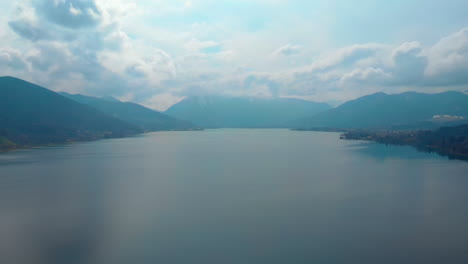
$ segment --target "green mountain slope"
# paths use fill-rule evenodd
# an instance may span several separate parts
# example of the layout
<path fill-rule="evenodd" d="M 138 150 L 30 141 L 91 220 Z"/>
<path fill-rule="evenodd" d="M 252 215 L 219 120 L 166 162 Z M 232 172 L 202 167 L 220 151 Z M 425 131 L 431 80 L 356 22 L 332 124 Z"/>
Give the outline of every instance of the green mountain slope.
<path fill-rule="evenodd" d="M 158 112 L 135 103 L 123 102 L 111 97 L 99 98 L 76 94 L 74 95 L 66 93 L 60 93 L 63 95 L 82 104 L 88 105 L 104 113 L 139 127 L 144 130 L 149 131 L 174 130 L 186 130 L 195 129 L 196 127 L 193 123 L 176 119 L 165 114 Z"/>
<path fill-rule="evenodd" d="M 49 90 L 31 83 L 12 77 L 0 77 L 0 136 L 4 142 L 3 147 L 7 149 L 6 145 L 26 146 L 88 140 L 103 138 L 128 136 L 142 132 L 138 127 L 109 116 L 95 109 L 76 102 Z"/>
<path fill-rule="evenodd" d="M 389 128 L 397 126 L 404 127 L 410 124 L 422 123 L 430 121 L 436 115 L 447 115 L 468 117 L 468 95 L 458 92 L 447 92 L 436 94 L 427 94 L 412 92 L 390 95 L 382 93 L 378 93 L 356 99 L 343 104 L 338 107 L 318 114 L 309 118 L 303 119 L 296 123 L 296 127 L 307 128 L 317 128 L 321 127 L 338 128 Z"/>

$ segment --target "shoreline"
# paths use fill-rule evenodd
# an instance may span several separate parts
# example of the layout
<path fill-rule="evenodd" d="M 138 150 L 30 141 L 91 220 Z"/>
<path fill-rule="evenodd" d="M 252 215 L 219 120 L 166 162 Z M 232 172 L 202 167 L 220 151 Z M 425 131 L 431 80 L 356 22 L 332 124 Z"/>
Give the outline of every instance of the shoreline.
<path fill-rule="evenodd" d="M 17 145 L 7 148 L 2 148 L 0 145 L 0 154 L 20 150 L 39 148 L 47 147 L 62 146 L 70 144 L 93 142 L 102 140 L 113 139 L 119 139 L 135 137 L 150 133 L 161 132 L 179 132 L 202 131 L 206 130 L 202 128 L 195 128 L 197 129 L 177 130 L 166 130 L 148 131 L 144 131 L 144 132 L 131 135 L 112 137 L 106 137 L 90 139 L 82 140 L 72 140 L 63 142 L 53 143 L 49 143 L 30 145 Z"/>
<path fill-rule="evenodd" d="M 461 146 L 459 146 L 458 141 L 453 141 L 453 138 L 461 138 L 466 140 L 467 135 L 455 136 L 442 136 L 435 134 L 439 131 L 422 130 L 410 131 L 376 131 L 356 130 L 354 131 L 349 131 L 341 134 L 340 139 L 349 140 L 362 140 L 375 142 L 381 144 L 403 146 L 410 146 L 421 152 L 435 153 L 442 156 L 457 160 L 468 161 L 468 148 Z M 436 140 L 433 139 L 435 136 Z"/>

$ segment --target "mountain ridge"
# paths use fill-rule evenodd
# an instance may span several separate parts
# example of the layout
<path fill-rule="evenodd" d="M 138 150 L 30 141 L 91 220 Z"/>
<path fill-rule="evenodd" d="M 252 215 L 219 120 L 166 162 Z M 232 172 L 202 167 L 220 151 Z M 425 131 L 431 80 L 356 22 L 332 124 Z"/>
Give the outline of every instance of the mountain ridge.
<path fill-rule="evenodd" d="M 327 104 L 314 102 L 293 98 L 266 98 L 244 97 L 204 96 L 192 96 L 184 99 L 180 102 L 172 106 L 167 110 L 164 113 L 180 119 L 187 120 L 207 128 L 269 128 L 290 127 L 287 122 L 332 108 Z"/>
<path fill-rule="evenodd" d="M 0 149 L 14 148 L 18 147 L 61 143 L 73 141 L 85 141 L 106 138 L 123 137 L 137 134 L 144 131 L 135 126 L 107 115 L 95 109 L 76 102 L 43 87 L 14 77 L 6 76 L 0 78 L 0 135 L 3 143 Z"/>
<path fill-rule="evenodd" d="M 397 94 L 376 93 L 364 96 L 347 102 L 337 107 L 298 121 L 295 126 L 299 128 L 327 127 L 338 128 L 390 128 L 394 126 L 404 125 L 414 123 L 428 121 L 436 115 L 448 115 L 468 117 L 468 95 L 460 92 L 452 91 L 448 91 L 440 93 L 430 94 L 414 92 L 408 92 Z"/>
<path fill-rule="evenodd" d="M 146 131 L 182 130 L 189 130 L 198 129 L 198 127 L 190 122 L 176 119 L 165 114 L 132 102 L 122 102 L 112 97 L 115 100 L 109 100 L 109 97 L 101 98 L 76 94 L 71 94 L 62 92 L 60 94 L 75 101 L 92 107 L 102 112 L 119 119 L 134 125 Z"/>

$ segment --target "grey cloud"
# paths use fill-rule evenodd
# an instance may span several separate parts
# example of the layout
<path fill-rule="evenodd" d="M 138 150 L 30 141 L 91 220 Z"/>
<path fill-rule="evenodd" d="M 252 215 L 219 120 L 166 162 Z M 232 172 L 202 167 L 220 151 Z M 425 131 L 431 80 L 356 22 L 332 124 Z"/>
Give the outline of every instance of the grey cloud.
<path fill-rule="evenodd" d="M 416 84 L 422 81 L 424 77 L 424 73 L 428 63 L 427 57 L 422 55 L 422 51 L 421 45 L 417 42 L 408 42 L 403 44 L 394 50 L 392 58 L 394 64 L 394 68 L 392 70 L 394 78 L 393 81 L 394 84 L 401 84 L 405 85 Z"/>
<path fill-rule="evenodd" d="M 26 59 L 31 63 L 33 69 L 39 70 L 44 72 L 49 70 L 50 66 L 52 65 L 50 61 L 49 60 L 45 60 L 43 57 L 39 56 L 31 56 Z"/>
<path fill-rule="evenodd" d="M 74 29 L 94 26 L 98 24 L 101 18 L 101 12 L 98 8 L 94 0 L 35 0 L 34 4 L 38 13 L 46 18 L 51 22 L 61 26 Z"/>
<path fill-rule="evenodd" d="M 174 80 L 167 80 L 162 82 L 161 84 L 166 93 L 170 91 L 171 94 L 178 97 L 191 96 L 216 95 L 221 96 L 242 96 L 265 97 L 277 97 L 282 96 L 282 83 L 272 78 L 271 74 L 259 73 L 239 74 L 227 75 L 211 72 L 211 73 L 192 76 L 186 79 L 179 78 Z"/>
<path fill-rule="evenodd" d="M 0 69 L 3 68 L 10 68 L 16 70 L 22 70 L 27 68 L 27 64 L 25 62 L 22 58 L 20 52 L 12 49 L 0 49 Z"/>
<path fill-rule="evenodd" d="M 383 69 L 379 68 L 367 67 L 369 68 L 359 68 L 355 69 L 348 73 L 344 74 L 340 81 L 342 86 L 352 83 L 356 83 L 361 85 L 363 84 L 374 85 L 372 84 L 381 85 L 388 84 L 392 79 L 392 75 L 389 73 L 384 71 Z"/>
<path fill-rule="evenodd" d="M 20 36 L 31 41 L 36 42 L 32 51 L 27 60 L 31 65 L 33 69 L 42 72 L 46 72 L 52 78 L 66 78 L 72 75 L 80 75 L 87 80 L 91 80 L 98 79 L 98 75 L 105 71 L 98 59 L 98 52 L 107 49 L 109 42 L 112 42 L 110 49 L 117 50 L 122 46 L 121 42 L 125 40 L 121 35 L 118 26 L 114 24 L 110 24 L 105 27 L 96 27 L 85 30 L 81 30 L 79 35 L 71 28 L 62 27 L 50 22 L 41 8 L 46 8 L 56 11 L 67 6 L 79 9 L 78 13 L 73 15 L 77 17 L 81 14 L 85 14 L 91 10 L 98 12 L 96 5 L 93 1 L 78 1 L 56 0 L 52 1 L 38 0 L 33 0 L 36 8 L 31 9 L 27 15 L 19 12 L 18 16 L 25 17 L 30 17 L 30 19 L 21 19 L 9 22 L 11 29 Z"/>
<path fill-rule="evenodd" d="M 34 54 L 28 57 L 28 61 L 30 62 L 33 68 L 46 74 L 51 78 L 60 79 L 65 79 L 75 75 L 80 75 L 86 80 L 91 81 L 98 80 L 100 75 L 103 74 L 104 68 L 99 62 L 96 54 L 93 50 L 89 50 L 84 47 L 77 47 L 58 42 L 42 42 L 37 45 Z"/>
<path fill-rule="evenodd" d="M 420 86 L 424 80 L 424 73 L 428 63 L 427 57 L 422 54 L 423 50 L 421 46 L 418 42 L 406 42 L 391 51 L 390 58 L 391 63 L 389 64 L 384 63 L 386 54 L 375 54 L 370 58 L 375 61 L 374 65 L 366 67 L 362 67 L 356 64 L 352 64 L 351 70 L 344 73 L 341 78 L 339 84 L 343 87 L 349 86 L 349 85 L 358 87 L 375 85 L 382 86 Z"/>
<path fill-rule="evenodd" d="M 346 67 L 351 66 L 356 62 L 359 60 L 370 57 L 374 55 L 375 55 L 376 51 L 382 47 L 377 45 L 367 44 L 369 45 L 358 45 L 352 46 L 343 50 L 342 52 L 338 54 L 339 58 L 338 61 L 338 65 L 341 67 Z"/>
<path fill-rule="evenodd" d="M 160 49 L 150 54 L 146 54 L 137 60 L 144 68 L 130 64 L 123 73 L 119 73 L 105 67 L 100 59 L 101 51 L 109 51 L 118 56 L 115 52 L 120 50 L 124 47 L 123 42 L 128 40 L 126 34 L 120 30 L 117 20 L 109 19 L 115 22 L 94 26 L 99 23 L 101 14 L 94 1 L 81 1 L 59 0 L 52 1 L 40 0 L 31 0 L 35 8 L 19 10 L 15 20 L 9 22 L 9 26 L 16 34 L 25 39 L 35 42 L 28 51 L 27 55 L 0 48 L 0 68 L 3 72 L 21 77 L 28 76 L 33 81 L 55 90 L 72 91 L 98 96 L 103 95 L 124 96 L 132 94 L 141 101 L 153 95 L 158 88 L 148 80 L 149 74 L 156 75 L 162 75 L 166 78 L 173 78 L 176 73 L 175 66 L 170 56 Z M 30 66 L 31 71 L 23 71 Z M 80 29 L 78 35 L 75 29 Z M 121 52 L 134 52 L 126 50 Z M 69 9 L 73 8 L 73 14 Z"/>
<path fill-rule="evenodd" d="M 375 84 L 384 82 L 379 78 L 387 76 L 381 68 L 384 66 L 379 64 L 371 67 L 367 67 L 357 66 L 358 63 L 364 60 L 377 58 L 383 54 L 388 50 L 388 46 L 374 43 L 360 44 L 342 48 L 318 60 L 306 67 L 288 73 L 284 78 L 282 86 L 287 87 L 284 93 L 294 96 L 321 96 L 325 94 L 336 94 L 352 87 L 360 87 L 364 85 Z"/>
<path fill-rule="evenodd" d="M 280 92 L 281 86 L 280 84 L 276 82 L 265 76 L 248 75 L 245 79 L 243 83 L 244 87 L 249 90 L 256 90 L 254 89 L 259 87 L 257 86 L 263 86 L 267 87 L 268 91 L 272 97 L 278 97 Z"/>
<path fill-rule="evenodd" d="M 126 74 L 132 77 L 139 78 L 147 77 L 146 76 L 145 71 L 141 69 L 141 65 L 139 64 L 135 64 L 128 66 L 125 70 Z"/>
<path fill-rule="evenodd" d="M 99 60 L 95 51 L 86 49 L 86 48 L 82 49 L 79 47 L 75 47 L 70 50 L 74 54 L 73 61 L 73 65 L 69 65 L 70 71 L 74 72 L 78 72 L 82 74 L 86 79 L 91 81 L 100 79 L 100 75 L 107 71 L 101 64 Z"/>
<path fill-rule="evenodd" d="M 467 79 L 468 65 L 468 28 L 448 37 L 429 49 L 424 49 L 419 42 L 407 42 L 395 47 L 375 43 L 355 45 L 343 48 L 313 63 L 307 67 L 292 70 L 287 72 L 271 74 L 267 73 L 253 73 L 242 77 L 242 73 L 228 80 L 221 76 L 216 76 L 210 81 L 196 83 L 191 85 L 191 89 L 182 89 L 177 95 L 182 96 L 195 92 L 209 94 L 222 94 L 253 95 L 266 91 L 275 96 L 295 96 L 329 98 L 338 98 L 343 99 L 347 96 L 355 97 L 381 90 L 390 92 L 397 87 L 406 87 L 412 89 L 425 89 L 434 84 L 436 79 L 427 75 L 428 69 L 432 65 L 437 65 L 435 72 L 440 84 L 442 80 L 457 80 L 458 85 Z M 180 82 L 178 86 L 184 86 L 184 82 Z M 212 87 L 224 87 L 220 90 Z"/>
<path fill-rule="evenodd" d="M 76 88 L 76 82 L 80 86 L 78 91 L 81 93 L 98 96 L 107 95 L 116 96 L 120 96 L 136 89 L 129 83 L 135 78 L 126 78 L 110 71 L 101 65 L 94 51 L 70 46 L 62 43 L 44 42 L 37 46 L 37 50 L 35 55 L 28 57 L 28 61 L 32 64 L 36 76 L 47 76 L 47 87 L 53 88 L 64 91 L 73 91 L 72 88 Z"/>
<path fill-rule="evenodd" d="M 379 44 L 370 43 L 368 44 L 358 44 L 343 48 L 313 63 L 309 67 L 309 71 L 325 71 L 330 70 L 334 68 L 339 68 L 350 67 L 360 60 L 375 56 L 378 51 L 385 50 L 386 46 Z"/>
<path fill-rule="evenodd" d="M 159 75 L 165 76 L 164 79 L 166 79 L 175 78 L 177 74 L 177 70 L 175 65 L 171 56 L 164 51 L 159 49 L 156 49 L 151 55 L 146 58 L 145 59 L 145 63 L 146 63 L 151 66 L 152 70 Z"/>
<path fill-rule="evenodd" d="M 51 71 L 56 71 L 61 68 L 67 68 L 71 63 L 72 56 L 70 55 L 66 46 L 59 43 L 52 42 L 50 43 L 41 43 L 37 45 L 34 54 L 28 57 L 27 59 L 32 65 L 33 69 L 39 70 L 45 72 Z M 48 73 L 54 73 L 50 72 Z"/>
<path fill-rule="evenodd" d="M 429 64 L 425 72 L 427 80 L 427 85 L 468 85 L 468 28 L 464 28 L 459 31 L 442 39 L 431 48 L 428 51 Z"/>
<path fill-rule="evenodd" d="M 312 95 L 316 95 L 324 91 L 335 91 L 338 89 L 339 81 L 342 75 L 343 74 L 338 74 L 325 78 L 319 73 L 311 73 L 309 74 L 304 74 L 294 75 L 293 78 L 289 78 L 284 81 L 285 83 L 284 85 L 288 88 L 287 93 L 290 95 L 308 96 Z"/>
<path fill-rule="evenodd" d="M 28 39 L 32 41 L 36 41 L 44 39 L 48 39 L 50 38 L 50 34 L 39 27 L 35 25 L 34 25 L 30 22 L 22 20 L 15 20 L 17 21 L 12 21 L 8 22 L 8 24 L 13 31 L 22 37 Z"/>
<path fill-rule="evenodd" d="M 342 48 L 329 56 L 314 63 L 306 70 L 298 71 L 294 73 L 294 86 L 300 90 L 306 90 L 301 94 L 305 93 L 316 92 L 310 86 L 320 86 L 321 90 L 326 89 L 332 91 L 338 91 L 341 89 L 360 89 L 364 87 L 377 86 L 395 86 L 404 85 L 413 86 L 422 84 L 424 77 L 424 72 L 428 64 L 427 57 L 422 55 L 423 50 L 420 44 L 416 42 L 407 42 L 393 49 L 381 44 L 363 44 Z"/>

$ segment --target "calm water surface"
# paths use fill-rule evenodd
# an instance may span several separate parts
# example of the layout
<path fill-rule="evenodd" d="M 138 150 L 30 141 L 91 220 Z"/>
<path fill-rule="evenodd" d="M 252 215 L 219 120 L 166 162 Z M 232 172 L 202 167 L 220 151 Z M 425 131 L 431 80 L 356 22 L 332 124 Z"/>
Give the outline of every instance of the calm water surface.
<path fill-rule="evenodd" d="M 152 133 L 137 137 L 17 151 L 0 154 L 0 263 L 25 264 L 101 264 L 140 263 L 182 264 L 350 263 L 468 263 L 468 162 L 449 160 L 434 154 L 418 152 L 412 148 L 380 145 L 372 143 L 339 140 L 339 134 L 332 133 L 237 129 L 190 132 L 174 132 Z"/>

